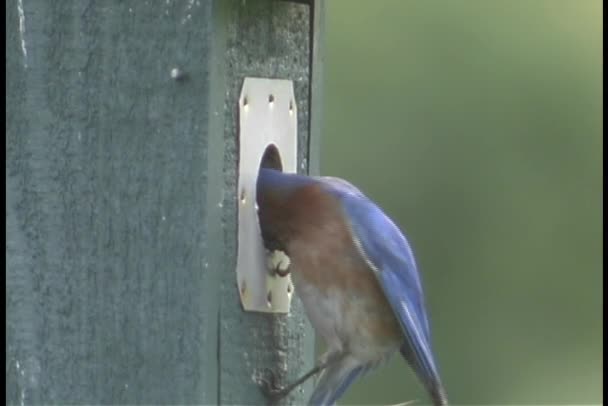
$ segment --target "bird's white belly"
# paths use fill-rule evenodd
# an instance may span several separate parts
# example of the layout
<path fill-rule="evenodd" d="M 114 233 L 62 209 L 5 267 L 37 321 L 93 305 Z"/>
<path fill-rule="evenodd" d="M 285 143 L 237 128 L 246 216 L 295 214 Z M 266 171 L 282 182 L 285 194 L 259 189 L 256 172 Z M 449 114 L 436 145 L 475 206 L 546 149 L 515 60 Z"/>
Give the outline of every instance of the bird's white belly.
<path fill-rule="evenodd" d="M 397 337 L 393 340 L 378 340 L 373 330 L 369 328 L 369 321 L 375 317 L 382 317 L 378 312 L 386 309 L 376 309 L 363 299 L 352 295 L 346 295 L 339 289 L 329 289 L 322 291 L 315 286 L 298 277 L 297 272 L 293 273 L 296 291 L 303 303 L 308 317 L 316 332 L 322 336 L 326 342 L 329 351 L 346 351 L 361 362 L 376 362 L 385 358 L 400 345 L 401 337 Z"/>

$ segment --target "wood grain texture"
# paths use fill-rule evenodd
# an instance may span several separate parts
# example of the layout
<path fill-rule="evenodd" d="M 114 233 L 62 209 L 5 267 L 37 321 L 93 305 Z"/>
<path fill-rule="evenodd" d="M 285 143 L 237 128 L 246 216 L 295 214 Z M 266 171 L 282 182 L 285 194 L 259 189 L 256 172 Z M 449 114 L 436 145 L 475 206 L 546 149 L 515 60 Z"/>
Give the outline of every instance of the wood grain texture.
<path fill-rule="evenodd" d="M 238 155 L 237 132 L 237 103 L 244 77 L 250 76 L 293 80 L 298 113 L 298 172 L 306 172 L 308 168 L 309 142 L 310 42 L 310 5 L 284 1 L 248 1 L 232 0 L 224 3 L 225 11 L 224 19 L 229 22 L 226 33 L 226 103 L 224 111 L 225 121 L 225 141 L 224 164 L 226 187 L 223 202 L 224 239 L 227 252 L 236 252 L 236 233 L 237 227 L 234 211 L 236 207 L 236 170 L 235 160 Z M 286 384 L 311 368 L 314 361 L 314 333 L 304 314 L 301 302 L 296 297 L 292 302 L 290 315 L 277 315 L 241 312 L 234 274 L 237 256 L 227 256 L 225 264 L 225 271 L 222 275 L 220 322 L 220 361 L 222 366 L 220 377 L 220 397 L 223 404 L 267 404 L 266 400 L 259 388 L 259 381 L 268 377 L 268 370 L 274 370 L 280 385 Z M 311 388 L 311 381 L 281 402 L 303 404 Z"/>
<path fill-rule="evenodd" d="M 174 0 L 165 2 L 15 1 L 6 2 L 6 76 L 7 287 L 6 364 L 7 404 L 266 404 L 257 384 L 268 368 L 277 371 L 282 382 L 296 376 L 313 364 L 314 336 L 297 300 L 290 315 L 276 316 L 242 312 L 235 282 L 236 234 L 236 100 L 245 75 L 293 79 L 298 104 L 300 170 L 306 171 L 309 151 L 310 4 L 266 1 Z M 171 74 L 176 68 L 182 73 L 176 80 Z M 304 400 L 303 394 L 295 393 L 293 399 Z"/>

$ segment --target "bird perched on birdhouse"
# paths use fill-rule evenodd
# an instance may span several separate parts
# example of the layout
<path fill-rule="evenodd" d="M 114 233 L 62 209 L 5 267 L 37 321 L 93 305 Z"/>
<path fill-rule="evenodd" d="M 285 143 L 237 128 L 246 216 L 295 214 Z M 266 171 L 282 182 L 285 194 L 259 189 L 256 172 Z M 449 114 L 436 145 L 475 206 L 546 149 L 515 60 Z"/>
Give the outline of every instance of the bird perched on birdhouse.
<path fill-rule="evenodd" d="M 394 222 L 373 202 L 354 186 L 342 179 L 327 177 L 314 177 L 285 173 L 273 169 L 261 168 L 257 182 L 258 215 L 263 238 L 267 247 L 284 251 L 289 258 L 289 270 L 294 281 L 296 291 L 315 330 L 326 342 L 328 349 L 313 369 L 291 385 L 271 393 L 276 397 L 281 397 L 314 374 L 321 373 L 309 403 L 315 405 L 333 405 L 357 378 L 383 362 L 398 350 L 413 369 L 435 405 L 447 405 L 447 398 L 432 351 L 429 324 L 425 308 L 423 290 L 412 250 L 409 243 Z"/>

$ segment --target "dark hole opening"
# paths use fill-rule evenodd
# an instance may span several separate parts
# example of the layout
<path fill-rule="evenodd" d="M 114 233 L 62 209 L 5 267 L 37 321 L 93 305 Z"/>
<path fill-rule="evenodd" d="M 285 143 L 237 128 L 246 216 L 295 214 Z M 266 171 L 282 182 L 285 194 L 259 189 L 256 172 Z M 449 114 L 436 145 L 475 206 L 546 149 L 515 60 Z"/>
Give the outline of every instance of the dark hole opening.
<path fill-rule="evenodd" d="M 271 143 L 266 149 L 261 159 L 260 168 L 264 168 L 273 169 L 277 170 L 282 171 L 282 164 L 280 155 L 278 150 L 276 146 Z"/>
<path fill-rule="evenodd" d="M 283 168 L 280 155 L 278 148 L 273 144 L 269 144 L 266 148 L 262 156 L 259 169 L 264 168 L 277 170 L 282 172 Z M 283 249 L 280 243 L 277 241 L 269 234 L 265 231 L 264 227 L 261 227 L 262 237 L 265 247 L 270 251 L 278 249 Z M 259 199 L 256 203 L 256 212 L 258 209 Z M 258 199 L 259 195 L 255 197 Z M 269 303 L 271 300 L 269 297 Z"/>

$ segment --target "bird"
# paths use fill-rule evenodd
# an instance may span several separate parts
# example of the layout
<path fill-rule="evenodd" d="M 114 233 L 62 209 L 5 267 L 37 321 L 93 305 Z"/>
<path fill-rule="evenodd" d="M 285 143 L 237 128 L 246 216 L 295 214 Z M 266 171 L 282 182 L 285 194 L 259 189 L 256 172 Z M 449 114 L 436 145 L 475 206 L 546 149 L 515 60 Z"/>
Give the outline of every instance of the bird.
<path fill-rule="evenodd" d="M 380 207 L 349 182 L 340 178 L 302 175 L 264 167 L 259 170 L 256 185 L 256 201 L 261 234 L 265 247 L 271 252 L 282 252 L 289 257 L 289 272 L 292 276 L 296 293 L 302 302 L 306 314 L 316 332 L 323 338 L 327 346 L 327 352 L 319 358 L 313 369 L 283 389 L 271 388 L 266 391 L 272 399 L 280 399 L 312 376 L 319 374 L 318 379 L 308 403 L 312 405 L 333 405 L 358 378 L 382 364 L 398 351 L 411 367 L 429 395 L 433 405 L 448 405 L 448 400 L 431 346 L 430 328 L 425 306 L 423 289 L 412 249 L 402 232 Z"/>

